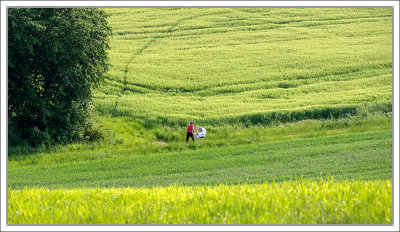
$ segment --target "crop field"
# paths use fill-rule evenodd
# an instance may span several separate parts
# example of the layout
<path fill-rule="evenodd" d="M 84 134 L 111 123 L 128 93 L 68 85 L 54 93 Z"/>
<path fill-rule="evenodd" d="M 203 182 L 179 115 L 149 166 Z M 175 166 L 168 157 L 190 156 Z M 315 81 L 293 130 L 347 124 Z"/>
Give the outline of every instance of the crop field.
<path fill-rule="evenodd" d="M 392 121 L 392 8 L 378 8 L 178 8 L 110 8 L 105 10 L 109 15 L 108 20 L 113 32 L 110 42 L 109 60 L 111 65 L 104 81 L 93 93 L 96 126 L 105 134 L 105 140 L 34 148 L 8 147 L 8 224 L 392 224 Z M 207 137 L 186 143 L 186 126 L 190 120 L 207 129 Z"/>
<path fill-rule="evenodd" d="M 217 148 L 183 152 L 158 154 L 125 158 L 94 161 L 85 161 L 77 163 L 70 162 L 61 164 L 21 166 L 9 169 L 9 186 L 13 188 L 36 187 L 56 188 L 61 187 L 116 187 L 127 186 L 140 187 L 167 186 L 173 184 L 196 185 L 215 185 L 219 183 L 237 184 L 244 183 L 262 183 L 268 181 L 281 181 L 303 177 L 308 179 L 323 176 L 333 176 L 338 179 L 382 179 L 387 180 L 391 178 L 392 142 L 392 131 L 383 131 L 356 133 L 346 135 L 321 137 L 312 139 L 304 139 L 274 142 L 255 145 L 234 146 L 227 148 Z"/>
<path fill-rule="evenodd" d="M 98 91 L 94 102 L 97 109 L 107 114 L 157 120 L 166 123 L 186 123 L 190 118 L 205 124 L 242 121 L 247 118 L 254 123 L 267 122 L 270 115 L 285 112 L 299 112 L 303 116 L 295 115 L 295 119 L 315 118 L 353 114 L 352 107 L 366 102 L 391 103 L 392 93 L 392 9 L 342 9 L 289 9 L 196 9 L 105 9 L 111 16 L 109 21 L 113 29 L 114 36 L 111 42 L 110 61 L 113 66 L 103 87 Z M 325 113 L 315 113 L 317 109 L 327 109 Z"/>
<path fill-rule="evenodd" d="M 118 188 L 60 189 L 56 190 L 36 189 L 13 190 L 8 193 L 10 203 L 9 212 L 9 219 L 12 224 L 23 224 L 28 221 L 33 224 L 80 224 L 84 223 L 97 224 L 300 224 L 391 224 L 392 185 L 391 181 L 348 181 L 336 182 L 332 180 L 324 181 L 310 181 L 271 183 L 252 185 L 238 185 L 198 186 L 194 187 L 176 186 L 149 188 Z M 28 213 L 25 208 L 31 209 Z"/>
<path fill-rule="evenodd" d="M 303 139 L 304 142 L 311 138 L 316 138 L 326 136 L 331 136 L 350 135 L 354 133 L 372 132 L 392 129 L 392 118 L 390 114 L 377 117 L 333 120 L 312 120 L 270 127 L 256 126 L 244 127 L 239 125 L 226 127 L 207 127 L 208 131 L 207 138 L 188 145 L 183 142 L 186 136 L 185 128 L 177 127 L 168 127 L 162 126 L 149 129 L 143 125 L 128 118 L 119 117 L 115 118 L 106 117 L 100 122 L 110 129 L 110 140 L 98 143 L 85 143 L 60 146 L 50 149 L 46 149 L 32 153 L 27 152 L 22 149 L 9 149 L 8 168 L 39 165 L 60 164 L 72 162 L 89 161 L 122 158 L 141 155 L 147 155 L 155 153 L 178 152 L 198 150 L 206 148 L 222 148 L 233 147 L 241 145 L 257 144 L 278 141 L 287 141 Z"/>

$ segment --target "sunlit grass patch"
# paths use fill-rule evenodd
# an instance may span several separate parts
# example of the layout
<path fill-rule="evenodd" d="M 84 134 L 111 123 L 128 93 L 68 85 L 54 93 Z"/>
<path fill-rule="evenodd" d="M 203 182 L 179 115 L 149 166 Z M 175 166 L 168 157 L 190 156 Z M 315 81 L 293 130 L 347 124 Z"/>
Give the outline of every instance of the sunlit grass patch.
<path fill-rule="evenodd" d="M 331 179 L 315 181 L 291 181 L 279 183 L 269 183 L 253 185 L 237 185 L 197 186 L 193 187 L 177 186 L 147 188 L 75 189 L 59 189 L 55 190 L 39 189 L 9 190 L 8 195 L 8 218 L 10 224 L 392 224 L 392 180 L 382 181 L 335 181 Z"/>

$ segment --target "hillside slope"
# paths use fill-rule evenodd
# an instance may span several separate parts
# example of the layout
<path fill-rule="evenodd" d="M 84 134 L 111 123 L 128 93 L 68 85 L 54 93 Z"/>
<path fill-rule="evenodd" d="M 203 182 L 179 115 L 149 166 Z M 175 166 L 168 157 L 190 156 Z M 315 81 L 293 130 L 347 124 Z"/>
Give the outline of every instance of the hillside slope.
<path fill-rule="evenodd" d="M 109 21 L 114 33 L 111 43 L 110 60 L 112 65 L 104 85 L 96 92 L 94 104 L 100 112 L 117 116 L 123 115 L 150 120 L 158 120 L 164 123 L 177 122 L 183 124 L 192 119 L 203 123 L 230 122 L 249 120 L 253 123 L 267 122 L 283 112 L 297 112 L 289 117 L 296 119 L 337 117 L 355 113 L 355 107 L 367 103 L 385 103 L 384 109 L 391 108 L 392 90 L 392 10 L 383 8 L 351 8 L 267 9 L 201 8 L 167 9 L 115 9 L 105 9 L 110 15 Z M 286 116 L 279 116 L 277 120 L 284 121 Z"/>

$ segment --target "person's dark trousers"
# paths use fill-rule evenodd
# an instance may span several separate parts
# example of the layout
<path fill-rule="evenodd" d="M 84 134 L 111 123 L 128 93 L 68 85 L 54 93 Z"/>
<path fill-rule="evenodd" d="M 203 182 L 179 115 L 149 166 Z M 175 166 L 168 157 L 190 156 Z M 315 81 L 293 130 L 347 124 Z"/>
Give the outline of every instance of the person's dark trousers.
<path fill-rule="evenodd" d="M 194 138 L 193 133 L 189 132 L 187 132 L 187 135 L 186 142 L 188 142 L 190 136 L 192 139 L 194 143 Z"/>

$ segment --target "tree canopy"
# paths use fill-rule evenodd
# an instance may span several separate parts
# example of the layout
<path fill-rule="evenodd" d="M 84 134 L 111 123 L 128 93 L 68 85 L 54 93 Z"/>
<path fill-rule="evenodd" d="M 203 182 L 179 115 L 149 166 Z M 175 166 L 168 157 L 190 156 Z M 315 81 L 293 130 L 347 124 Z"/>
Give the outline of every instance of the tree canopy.
<path fill-rule="evenodd" d="M 24 140 L 32 145 L 70 142 L 85 137 L 88 132 L 84 127 L 91 107 L 90 102 L 93 88 L 99 84 L 108 69 L 107 50 L 109 49 L 108 38 L 111 34 L 111 29 L 106 20 L 107 15 L 102 10 L 89 8 L 8 8 L 8 103 L 9 139 L 13 142 Z"/>

